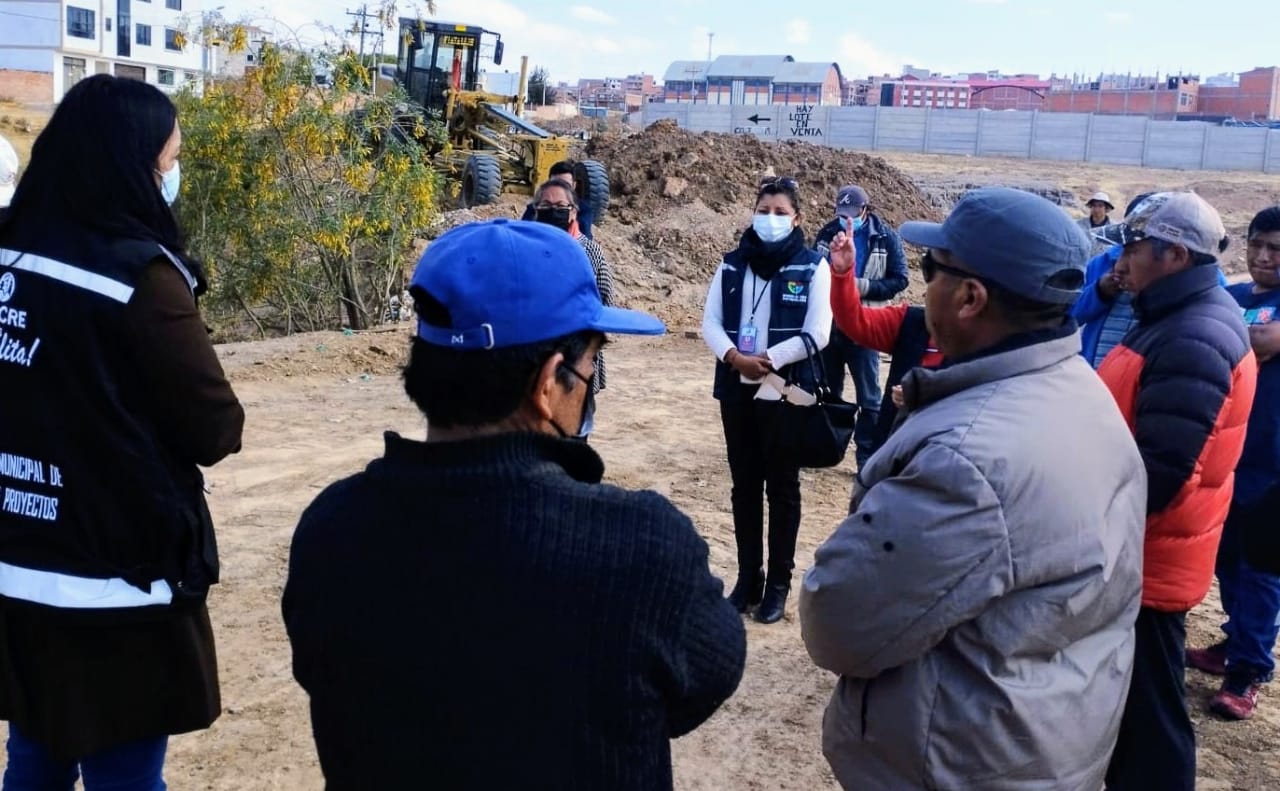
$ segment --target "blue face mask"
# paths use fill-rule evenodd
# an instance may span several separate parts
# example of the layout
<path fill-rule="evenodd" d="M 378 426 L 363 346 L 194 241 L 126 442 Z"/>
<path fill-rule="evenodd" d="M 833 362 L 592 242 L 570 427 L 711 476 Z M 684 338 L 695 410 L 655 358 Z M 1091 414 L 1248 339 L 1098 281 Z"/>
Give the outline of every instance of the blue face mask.
<path fill-rule="evenodd" d="M 791 235 L 794 225 L 794 219 L 793 215 L 754 214 L 752 226 L 759 238 L 766 243 L 774 243 L 784 240 Z"/>
<path fill-rule="evenodd" d="M 173 167 L 169 170 L 161 174 L 161 183 L 160 188 L 162 196 L 168 205 L 172 205 L 178 196 L 181 183 L 181 178 L 180 163 L 175 161 Z"/>
<path fill-rule="evenodd" d="M 864 220 L 861 216 L 853 218 L 842 216 L 840 218 L 840 226 L 848 233 L 853 233 L 859 230 L 864 224 Z"/>

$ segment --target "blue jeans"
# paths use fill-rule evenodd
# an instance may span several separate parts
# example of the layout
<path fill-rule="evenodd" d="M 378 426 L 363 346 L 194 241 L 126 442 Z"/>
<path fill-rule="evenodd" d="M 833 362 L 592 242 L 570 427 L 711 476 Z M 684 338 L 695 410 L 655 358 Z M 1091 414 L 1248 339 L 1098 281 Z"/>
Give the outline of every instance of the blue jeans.
<path fill-rule="evenodd" d="M 880 366 L 880 352 L 857 345 L 837 329 L 833 327 L 829 344 L 824 350 L 824 364 L 828 380 L 828 385 L 837 397 L 843 398 L 844 384 L 844 368 L 848 368 L 854 387 L 859 410 L 855 426 L 854 439 L 857 466 L 861 468 L 874 451 L 875 431 L 878 422 L 883 395 L 879 382 Z"/>
<path fill-rule="evenodd" d="M 11 724 L 7 746 L 8 760 L 1 787 L 3 791 L 71 791 L 82 772 L 86 791 L 165 791 L 166 785 L 161 777 L 167 745 L 167 736 L 119 746 L 79 760 L 65 762 L 56 760 L 39 744 L 26 738 Z"/>
<path fill-rule="evenodd" d="M 1250 682 L 1270 680 L 1276 667 L 1272 653 L 1280 630 L 1280 577 L 1259 571 L 1246 563 L 1243 556 L 1243 529 L 1229 516 L 1225 525 L 1216 561 L 1216 569 L 1223 608 L 1229 619 L 1221 628 L 1227 636 L 1226 649 L 1228 674 Z M 1233 516 L 1237 506 L 1233 503 Z"/>

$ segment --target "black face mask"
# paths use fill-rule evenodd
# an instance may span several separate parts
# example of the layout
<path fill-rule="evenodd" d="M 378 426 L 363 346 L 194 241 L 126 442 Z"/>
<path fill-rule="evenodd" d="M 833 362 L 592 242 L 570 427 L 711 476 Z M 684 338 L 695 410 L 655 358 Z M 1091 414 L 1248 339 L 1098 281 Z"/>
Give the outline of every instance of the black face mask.
<path fill-rule="evenodd" d="M 556 207 L 554 208 L 536 208 L 534 218 L 537 222 L 554 226 L 563 230 L 568 231 L 571 225 L 571 219 L 572 209 L 565 207 Z"/>

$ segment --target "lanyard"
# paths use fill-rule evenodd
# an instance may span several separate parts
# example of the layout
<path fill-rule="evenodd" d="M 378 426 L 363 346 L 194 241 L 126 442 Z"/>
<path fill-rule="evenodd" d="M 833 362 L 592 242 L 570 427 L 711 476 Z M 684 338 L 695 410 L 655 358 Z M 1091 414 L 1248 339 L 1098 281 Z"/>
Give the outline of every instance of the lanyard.
<path fill-rule="evenodd" d="M 750 325 L 754 326 L 754 318 L 759 306 L 765 295 L 767 295 L 770 289 L 770 285 L 769 281 L 763 281 L 766 287 L 757 298 L 756 291 L 757 285 L 762 281 L 751 271 L 752 285 L 752 305 L 749 322 Z"/>

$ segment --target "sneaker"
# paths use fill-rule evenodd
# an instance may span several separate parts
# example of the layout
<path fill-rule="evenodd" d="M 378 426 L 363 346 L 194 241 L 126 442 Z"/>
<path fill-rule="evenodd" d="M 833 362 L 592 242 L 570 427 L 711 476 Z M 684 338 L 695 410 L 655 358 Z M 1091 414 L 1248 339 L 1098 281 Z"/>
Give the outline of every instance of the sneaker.
<path fill-rule="evenodd" d="M 1257 682 L 1240 685 L 1225 682 L 1210 701 L 1209 706 L 1210 711 L 1228 720 L 1240 721 L 1250 719 L 1256 710 L 1260 690 L 1260 686 Z"/>
<path fill-rule="evenodd" d="M 1218 676 L 1224 676 L 1226 672 L 1226 642 L 1222 641 L 1211 646 L 1201 649 L 1187 649 L 1185 653 L 1186 661 L 1188 665 L 1208 674 Z"/>

